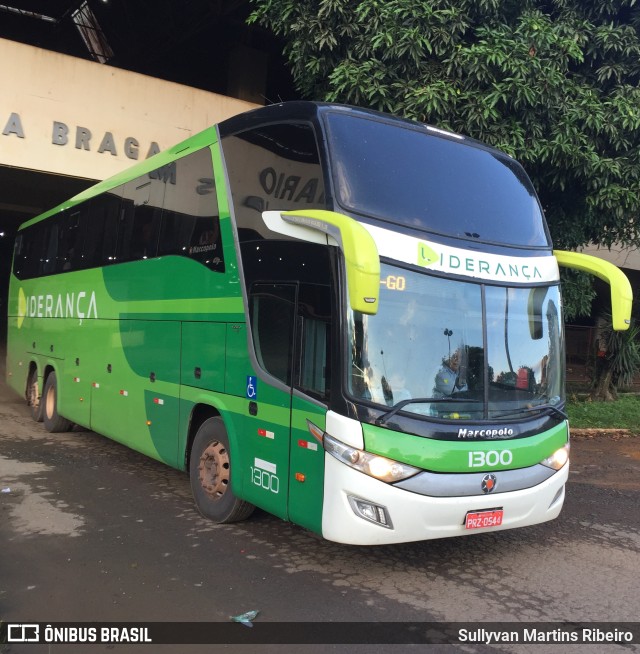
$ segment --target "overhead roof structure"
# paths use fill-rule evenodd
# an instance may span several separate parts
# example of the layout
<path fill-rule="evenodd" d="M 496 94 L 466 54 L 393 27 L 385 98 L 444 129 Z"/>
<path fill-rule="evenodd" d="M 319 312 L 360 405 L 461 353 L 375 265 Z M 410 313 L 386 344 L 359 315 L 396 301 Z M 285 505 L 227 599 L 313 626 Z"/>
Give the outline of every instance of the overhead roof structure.
<path fill-rule="evenodd" d="M 180 2 L 173 0 L 1 0 L 0 5 L 0 37 L 134 71 L 155 77 L 239 98 L 251 85 L 264 103 L 297 98 L 295 90 L 281 54 L 281 43 L 264 29 L 245 23 L 252 8 L 247 0 L 191 0 Z M 255 90 L 256 82 L 239 85 L 236 79 L 244 61 L 249 69 L 262 66 L 265 72 L 261 89 Z M 256 95 L 242 99 L 258 101 Z"/>
<path fill-rule="evenodd" d="M 258 104 L 265 104 L 298 98 L 282 55 L 282 43 L 264 29 L 245 22 L 252 8 L 249 0 L 0 0 L 0 38 L 116 68 Z M 13 239 L 18 224 L 46 208 L 53 206 L 87 187 L 91 180 L 8 166 L 0 167 L 0 311 L 5 308 L 6 289 Z M 31 118 L 25 108 L 16 108 L 9 95 L 2 104 L 0 132 L 7 123 L 17 130 L 16 115 L 22 113 L 30 148 L 37 138 L 26 122 Z M 34 77 L 34 70 L 16 68 L 19 64 L 6 57 L 1 64 L 15 76 Z M 0 312 L 0 347 L 5 323 Z M 17 131 L 1 138 L 18 140 L 20 136 Z M 63 86 L 63 79 L 57 80 L 49 77 L 53 85 Z M 91 116 L 85 116 L 82 125 L 91 125 Z M 35 97 L 34 104 L 45 102 L 47 98 Z M 51 120 L 66 120 L 52 115 Z M 167 98 L 167 106 L 171 107 L 171 98 Z"/>

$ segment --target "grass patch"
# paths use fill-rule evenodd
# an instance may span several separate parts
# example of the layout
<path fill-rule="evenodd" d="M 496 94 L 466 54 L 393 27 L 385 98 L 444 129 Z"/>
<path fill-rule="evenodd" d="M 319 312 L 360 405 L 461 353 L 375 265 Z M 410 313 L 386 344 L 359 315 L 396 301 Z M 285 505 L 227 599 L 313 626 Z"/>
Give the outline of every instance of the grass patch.
<path fill-rule="evenodd" d="M 568 402 L 566 408 L 570 421 L 570 426 L 576 428 L 605 428 L 628 429 L 634 432 L 640 432 L 640 396 L 626 396 L 612 402 L 592 402 L 585 400 L 573 400 Z"/>

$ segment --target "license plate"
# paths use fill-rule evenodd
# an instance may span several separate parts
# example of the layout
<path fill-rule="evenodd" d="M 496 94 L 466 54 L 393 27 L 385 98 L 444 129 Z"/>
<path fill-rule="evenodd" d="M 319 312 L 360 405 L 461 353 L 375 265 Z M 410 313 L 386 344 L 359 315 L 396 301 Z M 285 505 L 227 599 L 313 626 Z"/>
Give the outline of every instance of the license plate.
<path fill-rule="evenodd" d="M 491 527 L 495 527 L 502 524 L 503 514 L 503 509 L 493 509 L 489 510 L 468 512 L 465 518 L 465 529 L 474 529 Z"/>

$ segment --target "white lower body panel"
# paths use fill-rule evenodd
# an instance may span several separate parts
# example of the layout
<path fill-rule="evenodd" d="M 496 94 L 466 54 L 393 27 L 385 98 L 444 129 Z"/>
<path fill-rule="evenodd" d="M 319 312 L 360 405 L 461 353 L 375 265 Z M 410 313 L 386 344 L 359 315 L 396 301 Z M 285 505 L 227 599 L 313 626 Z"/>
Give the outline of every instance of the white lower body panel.
<path fill-rule="evenodd" d="M 330 454 L 325 453 L 325 473 L 322 536 L 329 540 L 348 544 L 365 545 L 388 544 L 469 535 L 533 525 L 556 518 L 560 512 L 564 501 L 564 487 L 568 479 L 569 463 L 550 478 L 534 487 L 506 493 L 461 497 L 433 497 L 421 495 L 394 487 L 355 470 L 340 462 Z M 389 528 L 367 521 L 355 513 L 348 500 L 349 495 L 385 507 L 394 528 Z M 505 510 L 501 526 L 466 530 L 464 524 L 467 512 L 499 507 Z"/>

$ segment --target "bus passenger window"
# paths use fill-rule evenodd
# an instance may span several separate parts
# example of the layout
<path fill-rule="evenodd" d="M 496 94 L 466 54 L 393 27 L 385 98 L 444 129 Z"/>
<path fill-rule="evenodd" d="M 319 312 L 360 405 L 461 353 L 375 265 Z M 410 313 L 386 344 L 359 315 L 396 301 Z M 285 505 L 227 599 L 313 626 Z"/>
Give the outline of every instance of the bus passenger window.
<path fill-rule="evenodd" d="M 167 179 L 158 252 L 159 256 L 173 255 L 189 257 L 217 272 L 221 272 L 225 270 L 217 202 L 213 173 L 211 153 L 207 147 L 175 162 L 174 177 Z"/>
<path fill-rule="evenodd" d="M 27 263 L 28 259 L 26 253 L 30 239 L 29 238 L 29 230 L 27 229 L 17 235 L 14 247 L 13 268 L 13 274 L 19 279 L 24 279 L 28 277 Z"/>
<path fill-rule="evenodd" d="M 88 214 L 90 218 L 85 236 L 82 257 L 82 264 L 84 268 L 98 267 L 104 265 L 115 263 L 115 248 L 117 240 L 118 220 L 121 201 L 121 189 L 116 189 L 112 191 L 96 197 L 89 201 Z"/>
<path fill-rule="evenodd" d="M 159 255 L 177 255 L 190 257 L 212 269 L 220 272 L 224 272 L 224 265 L 220 235 L 219 221 L 217 216 L 191 216 L 181 215 L 174 212 L 164 212 L 163 215 L 159 249 Z"/>
<path fill-rule="evenodd" d="M 59 218 L 61 230 L 59 239 L 58 258 L 56 272 L 67 272 L 80 269 L 82 266 L 82 251 L 84 238 L 88 220 L 87 209 L 88 211 L 88 203 L 83 203 L 62 213 Z"/>
<path fill-rule="evenodd" d="M 39 274 L 44 276 L 52 274 L 56 272 L 56 268 L 58 252 L 59 236 L 59 226 L 55 221 L 51 220 L 45 224 L 45 245 L 40 262 L 40 267 Z"/>
<path fill-rule="evenodd" d="M 155 177 L 150 172 L 124 185 L 118 237 L 117 254 L 117 261 L 122 262 L 153 258 L 157 253 L 161 214 L 165 193 L 165 178 Z"/>
<path fill-rule="evenodd" d="M 40 223 L 31 226 L 23 230 L 18 236 L 16 241 L 14 261 L 14 273 L 18 279 L 29 279 L 38 276 L 44 243 L 45 231 L 42 224 Z"/>
<path fill-rule="evenodd" d="M 326 209 L 323 173 L 314 131 L 311 125 L 300 123 L 267 125 L 243 132 L 223 137 L 222 141 L 233 202 L 233 209 L 239 233 L 245 230 L 252 230 L 264 238 L 270 237 L 261 218 L 261 212 L 267 210 Z"/>
<path fill-rule="evenodd" d="M 142 206 L 136 208 L 131 231 L 131 236 L 129 253 L 130 257 L 134 260 L 156 257 L 160 224 L 160 211 L 151 207 Z"/>

